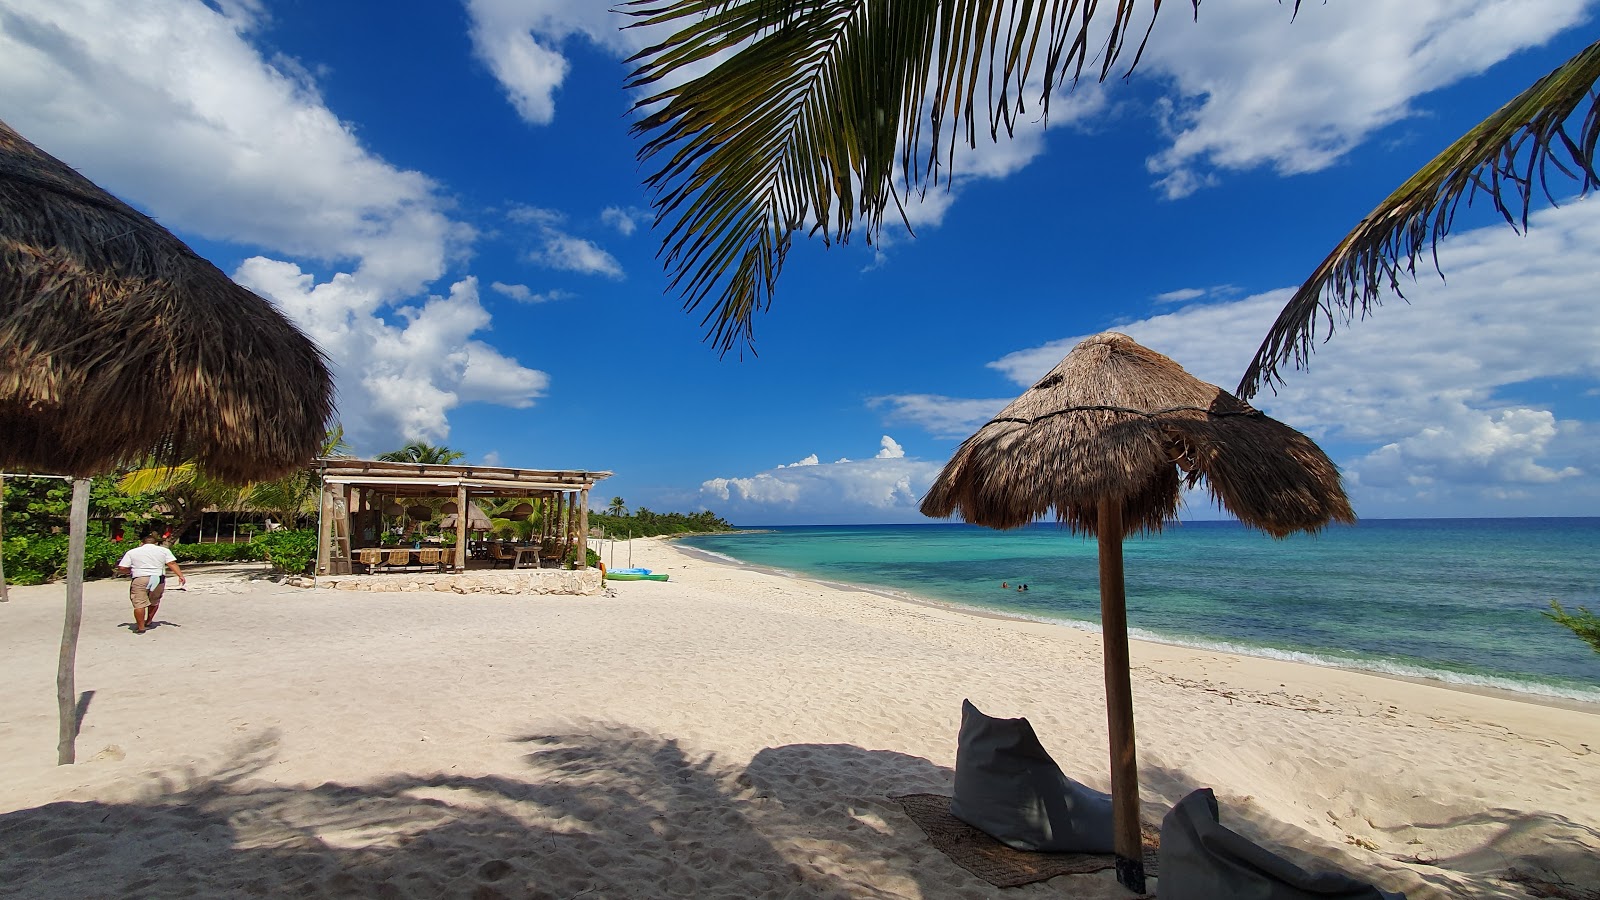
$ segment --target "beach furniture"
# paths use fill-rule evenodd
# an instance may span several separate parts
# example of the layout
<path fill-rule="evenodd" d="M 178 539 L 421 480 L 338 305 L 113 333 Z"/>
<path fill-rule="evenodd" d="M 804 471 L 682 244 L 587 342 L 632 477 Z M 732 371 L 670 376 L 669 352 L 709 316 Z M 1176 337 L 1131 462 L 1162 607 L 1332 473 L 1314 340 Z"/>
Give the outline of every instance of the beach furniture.
<path fill-rule="evenodd" d="M 1023 851 L 1094 853 L 1113 853 L 1112 797 L 1081 784 L 1066 776 L 1046 751 L 1026 718 L 1003 719 L 988 716 L 964 699 L 955 768 L 951 814 L 1009 846 Z"/>
<path fill-rule="evenodd" d="M 518 557 L 518 551 L 513 547 L 502 542 L 498 542 L 491 545 L 490 552 L 491 568 L 497 568 L 503 563 L 509 568 L 514 567 Z"/>
<path fill-rule="evenodd" d="M 370 573 L 374 572 L 383 562 L 383 551 L 379 548 L 363 548 L 356 551 L 356 562 L 364 567 L 365 572 Z"/>
<path fill-rule="evenodd" d="M 409 569 L 411 564 L 411 548 L 391 548 L 385 552 L 385 567 L 393 568 Z"/>
<path fill-rule="evenodd" d="M 1212 790 L 1203 788 L 1190 793 L 1173 808 L 1162 821 L 1159 860 L 1161 900 L 1212 900 L 1229 897 L 1238 900 L 1404 900 L 1404 894 L 1385 891 L 1337 871 L 1309 871 L 1220 824 L 1218 803 Z"/>
<path fill-rule="evenodd" d="M 441 548 L 426 548 L 416 551 L 418 567 L 422 569 L 432 568 L 441 572 L 444 568 L 444 556 Z"/>

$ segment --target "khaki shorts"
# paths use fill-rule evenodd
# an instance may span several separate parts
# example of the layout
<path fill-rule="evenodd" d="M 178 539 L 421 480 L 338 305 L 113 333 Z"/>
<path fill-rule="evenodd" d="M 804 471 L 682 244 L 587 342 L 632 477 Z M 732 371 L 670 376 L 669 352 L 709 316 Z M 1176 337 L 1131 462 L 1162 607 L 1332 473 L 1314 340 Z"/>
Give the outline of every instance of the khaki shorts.
<path fill-rule="evenodd" d="M 154 591 L 149 590 L 148 586 L 153 577 L 139 576 L 132 578 L 130 588 L 130 598 L 134 609 L 144 609 L 154 604 L 158 604 L 164 592 L 165 582 L 161 582 Z"/>

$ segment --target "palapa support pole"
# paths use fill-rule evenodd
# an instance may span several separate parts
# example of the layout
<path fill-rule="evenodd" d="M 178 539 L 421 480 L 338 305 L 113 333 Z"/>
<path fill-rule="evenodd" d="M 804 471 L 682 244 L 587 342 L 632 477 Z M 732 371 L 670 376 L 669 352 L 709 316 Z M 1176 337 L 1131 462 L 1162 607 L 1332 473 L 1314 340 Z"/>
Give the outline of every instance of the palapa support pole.
<path fill-rule="evenodd" d="M 57 672 L 57 691 L 59 722 L 58 739 L 58 765 L 75 764 L 75 741 L 78 729 L 77 712 L 78 699 L 75 684 L 75 658 L 83 611 L 83 575 L 86 544 L 87 517 L 90 494 L 90 479 L 77 478 L 73 482 L 73 491 L 69 514 L 69 545 L 67 561 L 66 600 L 65 616 Z"/>
<path fill-rule="evenodd" d="M 1099 501 L 1097 531 L 1106 696 L 1109 733 L 1115 867 L 1118 882 L 1135 893 L 1145 893 L 1145 884 L 1138 779 L 1127 632 L 1122 544 L 1123 528 L 1120 498 L 1106 498 Z"/>
<path fill-rule="evenodd" d="M 3 552 L 0 552 L 0 602 L 9 602 L 8 589 L 4 574 Z M 0 471 L 0 546 L 3 546 L 4 487 L 4 473 Z"/>

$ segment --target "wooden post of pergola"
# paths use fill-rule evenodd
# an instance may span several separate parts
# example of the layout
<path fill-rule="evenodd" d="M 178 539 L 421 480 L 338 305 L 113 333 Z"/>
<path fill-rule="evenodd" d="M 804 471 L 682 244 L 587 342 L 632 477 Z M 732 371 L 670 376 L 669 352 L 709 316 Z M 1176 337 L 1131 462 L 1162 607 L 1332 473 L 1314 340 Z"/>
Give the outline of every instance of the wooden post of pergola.
<path fill-rule="evenodd" d="M 329 530 L 333 513 L 333 504 L 335 485 L 325 484 L 321 493 L 319 508 L 317 560 L 316 567 L 316 575 L 329 575 Z"/>
<path fill-rule="evenodd" d="M 462 484 L 457 487 L 457 509 L 455 569 L 463 573 L 466 569 L 467 551 L 467 540 L 469 516 L 469 499 L 466 486 Z"/>
<path fill-rule="evenodd" d="M 581 550 L 576 561 L 576 567 L 581 570 L 587 570 L 588 536 L 588 521 L 589 503 L 588 499 L 589 491 L 585 487 L 580 493 L 579 522 L 579 530 Z"/>

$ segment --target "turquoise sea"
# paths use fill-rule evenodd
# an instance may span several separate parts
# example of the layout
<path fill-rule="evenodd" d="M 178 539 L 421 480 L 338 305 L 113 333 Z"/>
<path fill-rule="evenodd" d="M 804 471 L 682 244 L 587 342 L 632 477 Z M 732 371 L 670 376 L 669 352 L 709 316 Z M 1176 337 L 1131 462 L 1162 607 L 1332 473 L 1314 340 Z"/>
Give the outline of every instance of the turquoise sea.
<path fill-rule="evenodd" d="M 1233 522 L 1189 522 L 1125 542 L 1129 626 L 1133 636 L 1157 641 L 1600 703 L 1600 657 L 1572 633 L 1539 614 L 1553 601 L 1600 611 L 1600 518 L 1371 520 L 1278 541 Z M 853 584 L 925 600 L 1098 630 L 1097 543 L 1050 523 L 1004 532 L 964 524 L 780 527 L 685 538 L 684 545 L 736 561 L 827 581 Z"/>

